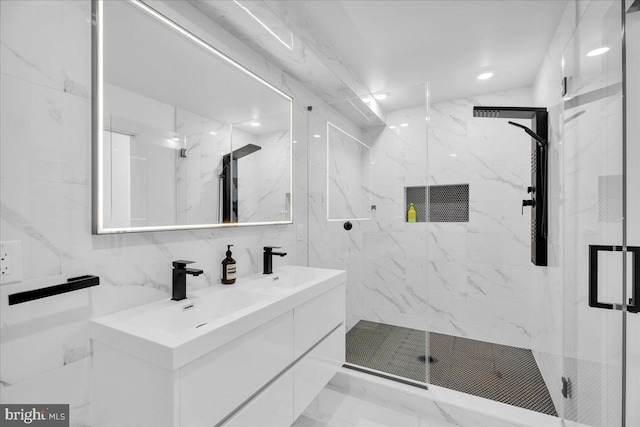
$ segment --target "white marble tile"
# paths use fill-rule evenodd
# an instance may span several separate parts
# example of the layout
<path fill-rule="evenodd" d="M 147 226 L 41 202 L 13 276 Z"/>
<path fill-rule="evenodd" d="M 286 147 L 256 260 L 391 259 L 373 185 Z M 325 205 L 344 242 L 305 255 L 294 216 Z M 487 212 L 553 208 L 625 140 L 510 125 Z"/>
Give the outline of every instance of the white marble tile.
<path fill-rule="evenodd" d="M 419 414 L 395 407 L 383 405 L 368 400 L 345 394 L 327 387 L 321 393 L 311 404 L 303 414 L 304 418 L 300 424 L 297 420 L 294 426 L 305 426 L 306 419 L 310 419 L 328 426 L 332 425 L 360 427 L 368 426 L 373 427 L 400 425 L 408 427 L 419 425 Z"/>
<path fill-rule="evenodd" d="M 90 420 L 89 407 L 89 380 L 91 367 L 89 358 L 85 358 L 76 362 L 68 364 L 58 369 L 52 370 L 42 375 L 8 388 L 5 383 L 0 390 L 0 399 L 5 404 L 23 404 L 27 402 L 44 402 L 52 404 L 70 404 L 70 426 L 77 427 L 89 425 Z"/>
<path fill-rule="evenodd" d="M 7 1 L 2 4 L 2 22 L 0 36 L 2 42 L 0 46 L 2 59 L 1 69 L 2 73 L 54 89 L 86 98 L 90 97 L 91 77 L 91 62 L 83 59 L 90 58 L 91 46 L 90 32 L 91 28 L 90 3 L 86 1 L 31 1 L 27 2 Z"/>

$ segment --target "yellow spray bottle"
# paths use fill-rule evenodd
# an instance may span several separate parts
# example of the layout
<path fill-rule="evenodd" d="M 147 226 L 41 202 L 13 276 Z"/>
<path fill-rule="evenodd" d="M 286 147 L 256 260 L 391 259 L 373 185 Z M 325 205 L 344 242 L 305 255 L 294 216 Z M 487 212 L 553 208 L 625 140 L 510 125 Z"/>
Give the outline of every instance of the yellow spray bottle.
<path fill-rule="evenodd" d="M 410 205 L 407 215 L 407 222 L 416 222 L 416 217 L 417 213 L 412 202 Z"/>

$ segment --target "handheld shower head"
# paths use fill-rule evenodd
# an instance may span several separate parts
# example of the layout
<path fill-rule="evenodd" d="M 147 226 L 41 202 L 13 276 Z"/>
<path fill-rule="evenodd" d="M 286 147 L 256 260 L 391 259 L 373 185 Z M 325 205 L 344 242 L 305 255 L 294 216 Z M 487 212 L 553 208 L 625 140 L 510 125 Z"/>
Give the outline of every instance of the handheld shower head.
<path fill-rule="evenodd" d="M 548 143 L 548 141 L 537 134 L 529 128 L 523 125 L 510 121 L 507 122 L 512 125 L 523 129 L 529 135 L 536 140 L 541 147 L 546 147 Z"/>

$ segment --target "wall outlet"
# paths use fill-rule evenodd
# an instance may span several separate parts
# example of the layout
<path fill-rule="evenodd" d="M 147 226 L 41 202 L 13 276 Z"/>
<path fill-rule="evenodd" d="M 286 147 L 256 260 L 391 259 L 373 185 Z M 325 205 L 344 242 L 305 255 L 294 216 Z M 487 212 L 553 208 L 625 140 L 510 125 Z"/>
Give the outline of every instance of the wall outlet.
<path fill-rule="evenodd" d="M 22 281 L 22 272 L 21 241 L 8 241 L 4 242 L 0 242 L 0 285 L 15 283 L 18 283 Z"/>
<path fill-rule="evenodd" d="M 297 240 L 300 241 L 304 240 L 304 224 L 298 224 L 297 227 Z"/>

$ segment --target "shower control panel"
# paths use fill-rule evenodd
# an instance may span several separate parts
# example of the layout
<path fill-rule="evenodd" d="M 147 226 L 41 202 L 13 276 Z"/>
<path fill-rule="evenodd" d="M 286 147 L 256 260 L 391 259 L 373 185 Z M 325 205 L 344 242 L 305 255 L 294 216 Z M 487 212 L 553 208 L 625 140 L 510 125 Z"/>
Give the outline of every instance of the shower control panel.
<path fill-rule="evenodd" d="M 530 119 L 532 123 L 532 128 L 510 121 L 509 124 L 521 128 L 531 137 L 531 186 L 527 186 L 527 193 L 531 195 L 530 199 L 522 201 L 522 211 L 524 215 L 524 207 L 531 206 L 531 262 L 536 266 L 547 266 L 548 222 L 548 174 L 547 170 L 548 164 L 548 113 L 546 108 L 522 107 L 502 107 L 474 106 L 473 111 L 473 117 L 516 119 Z"/>

